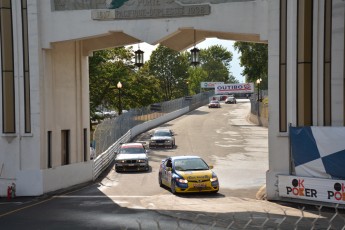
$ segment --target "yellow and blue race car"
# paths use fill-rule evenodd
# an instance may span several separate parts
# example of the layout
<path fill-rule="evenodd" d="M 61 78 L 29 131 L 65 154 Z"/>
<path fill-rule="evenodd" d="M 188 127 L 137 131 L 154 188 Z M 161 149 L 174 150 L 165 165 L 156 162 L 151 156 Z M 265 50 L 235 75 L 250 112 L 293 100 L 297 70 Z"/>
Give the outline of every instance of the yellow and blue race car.
<path fill-rule="evenodd" d="M 213 167 L 208 165 L 203 159 L 197 156 L 175 156 L 162 160 L 159 171 L 158 180 L 161 187 L 165 186 L 169 187 L 173 194 L 178 193 L 201 192 L 215 192 L 215 193 L 219 191 L 219 183 L 218 178 L 215 173 L 211 170 Z"/>

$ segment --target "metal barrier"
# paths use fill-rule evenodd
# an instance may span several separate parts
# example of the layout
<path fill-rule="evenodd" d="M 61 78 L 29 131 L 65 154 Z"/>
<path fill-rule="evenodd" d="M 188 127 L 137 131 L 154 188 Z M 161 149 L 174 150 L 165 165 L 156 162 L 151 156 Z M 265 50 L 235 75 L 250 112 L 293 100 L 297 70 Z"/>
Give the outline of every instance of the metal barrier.
<path fill-rule="evenodd" d="M 253 122 L 265 127 L 268 127 L 268 121 L 269 117 L 268 110 L 268 104 L 264 102 L 260 102 L 252 98 L 251 97 L 250 103 L 251 101 L 251 116 L 255 116 L 255 120 L 254 118 L 249 119 Z"/>
<path fill-rule="evenodd" d="M 129 141 L 131 138 L 131 131 L 128 131 L 126 134 L 121 137 L 112 145 L 102 154 L 96 157 L 95 161 L 94 159 L 93 179 L 95 180 L 113 161 L 115 156 L 115 153 L 119 151 L 121 143 L 125 143 Z"/>

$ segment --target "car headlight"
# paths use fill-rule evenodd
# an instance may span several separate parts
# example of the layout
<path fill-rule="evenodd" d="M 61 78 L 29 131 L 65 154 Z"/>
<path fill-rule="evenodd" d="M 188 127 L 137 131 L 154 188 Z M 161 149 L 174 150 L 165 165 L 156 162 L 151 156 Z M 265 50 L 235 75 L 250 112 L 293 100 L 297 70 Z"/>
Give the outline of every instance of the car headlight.
<path fill-rule="evenodd" d="M 138 163 L 145 163 L 147 161 L 144 159 L 140 159 L 139 158 Z"/>
<path fill-rule="evenodd" d="M 117 163 L 125 163 L 125 160 L 116 160 Z"/>
<path fill-rule="evenodd" d="M 211 182 L 215 182 L 218 181 L 218 178 L 214 172 L 212 174 L 212 178 L 210 180 Z"/>
<path fill-rule="evenodd" d="M 218 181 L 218 178 L 217 177 L 213 177 L 209 180 L 212 182 Z"/>
<path fill-rule="evenodd" d="M 155 140 L 151 140 L 151 143 L 155 143 L 156 141 Z"/>
<path fill-rule="evenodd" d="M 181 178 L 176 178 L 176 181 L 180 183 L 184 183 L 187 184 L 188 182 L 188 180 Z"/>
<path fill-rule="evenodd" d="M 166 140 L 165 142 L 169 143 L 173 141 L 170 140 Z"/>

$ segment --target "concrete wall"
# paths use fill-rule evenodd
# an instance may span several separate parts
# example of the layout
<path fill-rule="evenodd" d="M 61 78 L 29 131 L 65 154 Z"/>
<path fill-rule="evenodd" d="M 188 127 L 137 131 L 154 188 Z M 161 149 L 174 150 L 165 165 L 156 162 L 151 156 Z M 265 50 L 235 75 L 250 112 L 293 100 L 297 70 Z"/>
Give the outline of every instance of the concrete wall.
<path fill-rule="evenodd" d="M 88 75 L 84 69 L 88 69 L 88 61 L 87 57 L 81 55 L 81 42 L 73 41 L 68 42 L 56 43 L 52 45 L 52 49 L 44 50 L 44 77 L 43 82 L 45 83 L 42 89 L 42 99 L 43 103 L 42 110 L 44 117 L 41 124 L 42 130 L 41 142 L 43 146 L 47 146 L 47 132 L 52 131 L 53 139 L 52 137 L 53 166 L 61 166 L 61 130 L 70 130 L 70 140 L 71 144 L 70 149 L 71 156 L 70 163 L 77 163 L 83 161 L 83 128 L 89 129 L 89 121 L 85 114 L 89 115 L 89 97 L 88 99 L 89 90 Z M 41 158 L 42 162 L 41 168 L 47 168 L 47 156 L 46 151 L 42 151 Z M 88 142 L 85 146 L 89 146 Z"/>
<path fill-rule="evenodd" d="M 276 174 L 289 174 L 289 166 L 290 162 L 289 157 L 289 142 L 286 133 L 280 133 L 279 129 L 279 66 L 279 24 L 280 19 L 279 16 L 280 12 L 279 1 L 269 0 L 269 19 L 268 26 L 269 30 L 268 55 L 269 55 L 268 72 L 269 109 L 269 128 L 268 132 L 269 146 L 269 169 L 266 175 L 266 190 L 268 199 L 279 199 L 276 185 L 277 179 Z M 293 50 L 292 48 L 288 49 L 289 51 Z M 289 36 L 293 36 L 293 34 L 289 34 Z M 288 78 L 291 79 L 291 74 Z M 288 16 L 292 18 L 291 15 Z"/>

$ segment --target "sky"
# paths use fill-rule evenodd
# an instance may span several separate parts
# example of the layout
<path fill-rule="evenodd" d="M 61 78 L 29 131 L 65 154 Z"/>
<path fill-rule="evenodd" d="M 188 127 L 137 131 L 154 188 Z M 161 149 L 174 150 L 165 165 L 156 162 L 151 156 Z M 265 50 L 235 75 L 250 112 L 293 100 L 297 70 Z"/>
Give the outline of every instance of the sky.
<path fill-rule="evenodd" d="M 231 62 L 231 65 L 230 70 L 235 77 L 240 83 L 244 83 L 245 79 L 244 78 L 241 74 L 243 69 L 244 68 L 240 66 L 240 62 L 239 60 L 240 54 L 234 49 L 233 45 L 235 41 L 223 40 L 215 38 L 207 38 L 206 40 L 196 45 L 197 48 L 202 49 L 208 48 L 209 46 L 216 45 L 220 45 L 224 47 L 233 54 L 233 58 Z M 144 53 L 144 61 L 149 59 L 150 56 L 152 52 L 156 47 L 146 43 L 140 43 L 140 49 L 145 52 Z"/>

